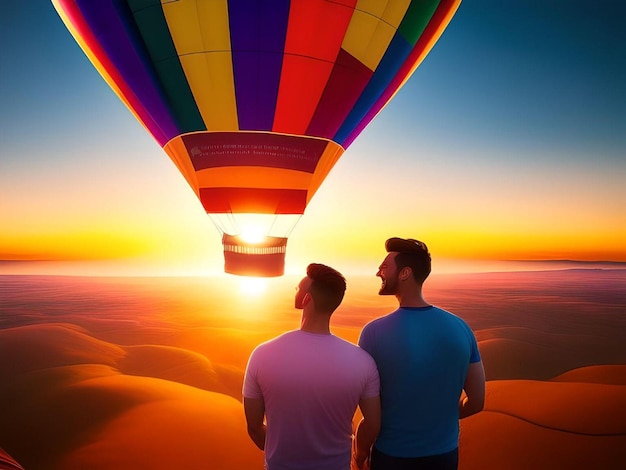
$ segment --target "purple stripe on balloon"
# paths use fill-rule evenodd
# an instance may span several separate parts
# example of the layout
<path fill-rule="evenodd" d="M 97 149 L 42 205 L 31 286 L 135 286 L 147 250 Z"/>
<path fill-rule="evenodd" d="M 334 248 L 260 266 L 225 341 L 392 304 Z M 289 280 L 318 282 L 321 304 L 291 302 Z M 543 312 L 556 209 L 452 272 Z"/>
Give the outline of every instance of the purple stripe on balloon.
<path fill-rule="evenodd" d="M 272 128 L 280 79 L 289 12 L 289 0 L 273 0 L 269 7 L 266 0 L 229 0 L 229 15 L 235 91 L 240 130 L 264 130 L 269 132 Z"/>
<path fill-rule="evenodd" d="M 162 147 L 165 143 L 180 133 L 172 119 L 158 86 L 148 59 L 135 29 L 131 12 L 126 5 L 116 5 L 112 2 L 108 2 L 88 0 L 80 0 L 79 7 L 86 21 L 98 39 L 100 45 L 116 68 L 129 88 L 147 112 L 151 121 L 145 120 L 144 122 L 149 131 Z"/>

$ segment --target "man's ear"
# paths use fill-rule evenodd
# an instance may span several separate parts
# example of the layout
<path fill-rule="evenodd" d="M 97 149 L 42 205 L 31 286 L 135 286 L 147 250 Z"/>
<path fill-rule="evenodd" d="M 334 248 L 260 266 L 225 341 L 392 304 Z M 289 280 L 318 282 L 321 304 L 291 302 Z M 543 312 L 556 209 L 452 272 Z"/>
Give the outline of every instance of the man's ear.
<path fill-rule="evenodd" d="M 405 280 L 412 276 L 412 268 L 405 266 L 400 271 L 399 276 L 398 276 L 400 280 Z"/>
<path fill-rule="evenodd" d="M 303 307 L 309 303 L 312 299 L 312 298 L 309 292 L 308 292 L 306 293 L 305 293 L 302 299 L 302 307 Z"/>

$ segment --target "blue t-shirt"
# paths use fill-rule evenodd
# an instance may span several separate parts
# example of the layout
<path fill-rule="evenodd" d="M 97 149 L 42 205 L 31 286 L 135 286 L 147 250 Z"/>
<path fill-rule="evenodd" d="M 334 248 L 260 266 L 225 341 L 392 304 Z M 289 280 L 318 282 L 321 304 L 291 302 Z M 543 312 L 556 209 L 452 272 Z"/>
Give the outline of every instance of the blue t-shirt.
<path fill-rule="evenodd" d="M 479 362 L 480 358 L 475 336 L 464 320 L 440 308 L 430 306 L 419 308 L 400 308 L 388 315 L 372 321 L 364 327 L 359 340 L 359 345 L 373 356 L 379 370 L 381 386 L 382 414 L 382 428 L 374 446 L 383 453 L 397 457 L 417 457 L 442 454 L 458 448 L 459 424 L 458 406 L 460 397 L 470 363 Z"/>

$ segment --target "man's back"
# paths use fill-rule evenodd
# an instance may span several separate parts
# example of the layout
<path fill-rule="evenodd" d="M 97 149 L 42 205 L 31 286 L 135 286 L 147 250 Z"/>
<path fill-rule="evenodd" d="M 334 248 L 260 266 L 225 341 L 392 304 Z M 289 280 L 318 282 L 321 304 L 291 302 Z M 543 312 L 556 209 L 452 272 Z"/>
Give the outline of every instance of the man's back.
<path fill-rule="evenodd" d="M 458 406 L 469 364 L 480 360 L 473 334 L 464 321 L 446 311 L 431 306 L 429 307 L 401 308 L 389 315 L 370 322 L 363 330 L 358 344 L 375 358 L 380 373 L 382 410 L 382 427 L 376 443 L 376 448 L 387 454 L 399 457 L 417 457 L 447 453 L 458 446 Z"/>
<path fill-rule="evenodd" d="M 349 467 L 353 416 L 360 399 L 378 396 L 380 390 L 375 362 L 365 351 L 333 335 L 310 333 L 298 330 L 286 333 L 258 347 L 253 353 L 249 361 L 243 395 L 248 398 L 264 398 L 267 423 L 267 434 L 265 446 L 266 459 L 270 470 L 286 468 L 296 469 L 344 469 Z"/>

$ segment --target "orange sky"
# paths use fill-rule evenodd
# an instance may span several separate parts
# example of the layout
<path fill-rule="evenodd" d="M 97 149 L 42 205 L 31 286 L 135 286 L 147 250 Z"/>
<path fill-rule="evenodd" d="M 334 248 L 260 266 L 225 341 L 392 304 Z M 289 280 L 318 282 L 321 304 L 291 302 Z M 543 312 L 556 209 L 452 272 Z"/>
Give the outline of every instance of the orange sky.
<path fill-rule="evenodd" d="M 350 147 L 318 191 L 289 239 L 286 270 L 300 272 L 312 260 L 348 269 L 374 272 L 382 256 L 384 240 L 390 236 L 413 237 L 427 242 L 438 266 L 452 266 L 452 261 L 540 260 L 626 261 L 626 142 L 619 128 L 623 81 L 616 79 L 626 73 L 600 52 L 608 50 L 602 43 L 621 31 L 605 21 L 592 22 L 585 17 L 584 35 L 599 30 L 607 34 L 588 37 L 567 29 L 581 18 L 565 18 L 560 31 L 570 42 L 560 44 L 552 28 L 539 29 L 530 10 L 527 16 L 514 15 L 519 30 L 507 32 L 505 42 L 481 35 L 504 26 L 504 16 L 486 29 L 472 22 L 492 18 L 472 11 L 472 3 L 462 5 L 450 27 L 407 85 Z M 221 237 L 174 165 L 107 87 L 68 34 L 51 5 L 42 6 L 38 16 L 16 7 L 8 23 L 0 22 L 8 43 L 6 77 L 0 90 L 6 104 L 0 113 L 4 129 L 0 143 L 0 260 L 53 260 L 74 262 L 74 271 L 167 274 L 190 274 L 222 271 Z M 521 27 L 527 19 L 533 38 L 543 38 L 545 51 L 529 53 L 528 36 Z M 579 54 L 570 58 L 571 41 L 585 43 Z M 569 86 L 555 86 L 552 77 L 572 77 Z M 519 79 L 518 63 L 525 63 L 529 75 Z M 604 73 L 590 65 L 606 59 Z M 2 264 L 0 273 L 9 272 L 8 263 Z M 461 54 L 461 44 L 473 52 Z M 450 81 L 462 73 L 464 80 Z M 23 57 L 31 57 L 25 69 Z"/>

